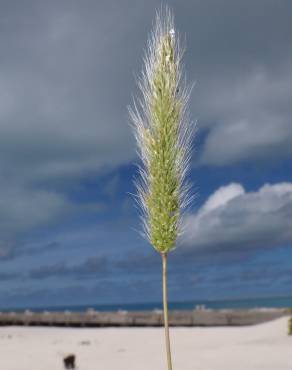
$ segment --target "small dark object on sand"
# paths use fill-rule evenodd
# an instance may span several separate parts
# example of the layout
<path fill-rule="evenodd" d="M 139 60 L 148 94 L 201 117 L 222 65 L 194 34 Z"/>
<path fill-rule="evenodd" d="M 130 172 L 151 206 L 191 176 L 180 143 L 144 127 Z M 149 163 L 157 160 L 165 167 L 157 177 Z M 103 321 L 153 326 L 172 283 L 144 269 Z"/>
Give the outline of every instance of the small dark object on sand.
<path fill-rule="evenodd" d="M 79 342 L 80 345 L 90 345 L 91 344 L 90 341 L 86 340 Z"/>
<path fill-rule="evenodd" d="M 75 355 L 72 354 L 67 356 L 63 359 L 65 369 L 69 370 L 72 369 L 76 369 L 75 366 Z"/>

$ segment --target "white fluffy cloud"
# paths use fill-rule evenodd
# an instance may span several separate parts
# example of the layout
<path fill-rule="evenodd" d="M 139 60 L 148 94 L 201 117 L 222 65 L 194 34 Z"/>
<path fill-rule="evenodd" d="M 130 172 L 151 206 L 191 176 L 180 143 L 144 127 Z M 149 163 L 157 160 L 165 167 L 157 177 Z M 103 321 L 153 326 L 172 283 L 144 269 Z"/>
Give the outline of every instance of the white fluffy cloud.
<path fill-rule="evenodd" d="M 252 192 L 246 192 L 240 184 L 232 183 L 231 184 L 221 187 L 214 192 L 196 214 L 188 216 L 186 220 L 186 230 L 183 241 L 188 246 L 200 249 L 205 248 L 215 249 L 220 248 L 256 248 L 275 247 L 283 244 L 292 243 L 292 183 L 265 184 L 258 191 Z"/>

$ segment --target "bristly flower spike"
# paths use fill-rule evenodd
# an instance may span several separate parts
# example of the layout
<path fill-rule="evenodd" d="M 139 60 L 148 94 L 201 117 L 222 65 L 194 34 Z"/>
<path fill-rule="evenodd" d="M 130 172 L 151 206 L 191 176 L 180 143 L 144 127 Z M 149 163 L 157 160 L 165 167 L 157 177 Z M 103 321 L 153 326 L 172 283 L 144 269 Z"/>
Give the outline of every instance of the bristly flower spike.
<path fill-rule="evenodd" d="M 192 140 L 195 126 L 190 123 L 187 106 L 191 89 L 187 87 L 182 71 L 182 51 L 179 38 L 174 27 L 173 13 L 167 8 L 157 13 L 155 27 L 148 41 L 147 48 L 144 59 L 144 68 L 138 84 L 141 95 L 130 111 L 139 153 L 142 164 L 139 169 L 140 179 L 136 182 L 139 204 L 141 208 L 144 234 L 156 250 L 161 253 L 167 253 L 175 247 L 177 239 L 182 231 L 182 218 L 184 210 L 192 198 L 189 194 L 190 187 L 186 180 L 191 154 Z"/>

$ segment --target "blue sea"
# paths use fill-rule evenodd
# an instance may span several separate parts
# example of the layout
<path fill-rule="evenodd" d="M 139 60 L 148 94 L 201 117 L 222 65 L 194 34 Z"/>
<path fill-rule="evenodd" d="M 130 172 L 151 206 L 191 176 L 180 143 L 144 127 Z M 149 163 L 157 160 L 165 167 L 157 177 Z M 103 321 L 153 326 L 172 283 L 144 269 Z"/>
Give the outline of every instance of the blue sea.
<path fill-rule="evenodd" d="M 215 300 L 206 300 L 182 302 L 169 302 L 169 308 L 179 310 L 188 310 L 193 309 L 198 305 L 203 305 L 207 308 L 214 309 L 224 309 L 228 308 L 232 309 L 251 308 L 260 308 L 264 307 L 269 308 L 285 308 L 292 307 L 292 296 L 288 297 L 280 297 L 258 298 L 235 299 Z M 162 303 L 144 303 L 128 304 L 124 303 L 116 304 L 95 304 L 71 305 L 39 307 L 32 307 L 12 308 L 0 309 L 3 311 L 21 311 L 25 309 L 29 309 L 33 311 L 40 312 L 45 310 L 48 311 L 63 311 L 67 310 L 73 312 L 81 312 L 85 311 L 89 308 L 92 308 L 98 311 L 116 311 L 120 310 L 135 311 L 145 311 L 157 309 L 162 309 Z"/>

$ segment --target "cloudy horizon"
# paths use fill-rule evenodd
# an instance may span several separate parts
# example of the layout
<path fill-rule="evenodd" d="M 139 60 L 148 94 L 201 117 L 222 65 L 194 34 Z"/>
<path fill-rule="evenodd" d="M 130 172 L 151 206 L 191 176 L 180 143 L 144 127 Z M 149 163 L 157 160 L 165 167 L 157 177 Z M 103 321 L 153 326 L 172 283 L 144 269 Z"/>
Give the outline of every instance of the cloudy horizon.
<path fill-rule="evenodd" d="M 136 92 L 135 76 L 140 75 L 143 53 L 159 1 L 147 1 L 43 1 L 30 0 L 26 2 L 0 2 L 0 148 L 0 281 L 1 307 L 146 302 L 160 301 L 160 256 L 139 235 L 140 225 L 133 198 L 137 158 L 134 138 L 130 126 L 127 108 Z M 167 2 L 174 11 L 177 30 L 186 39 L 185 68 L 188 79 L 195 84 L 190 100 L 191 117 L 198 125 L 194 146 L 190 179 L 196 196 L 185 220 L 186 231 L 170 258 L 170 301 L 292 295 L 292 136 L 292 49 L 291 2 L 266 0 L 233 1 L 229 0 L 172 0 Z"/>

